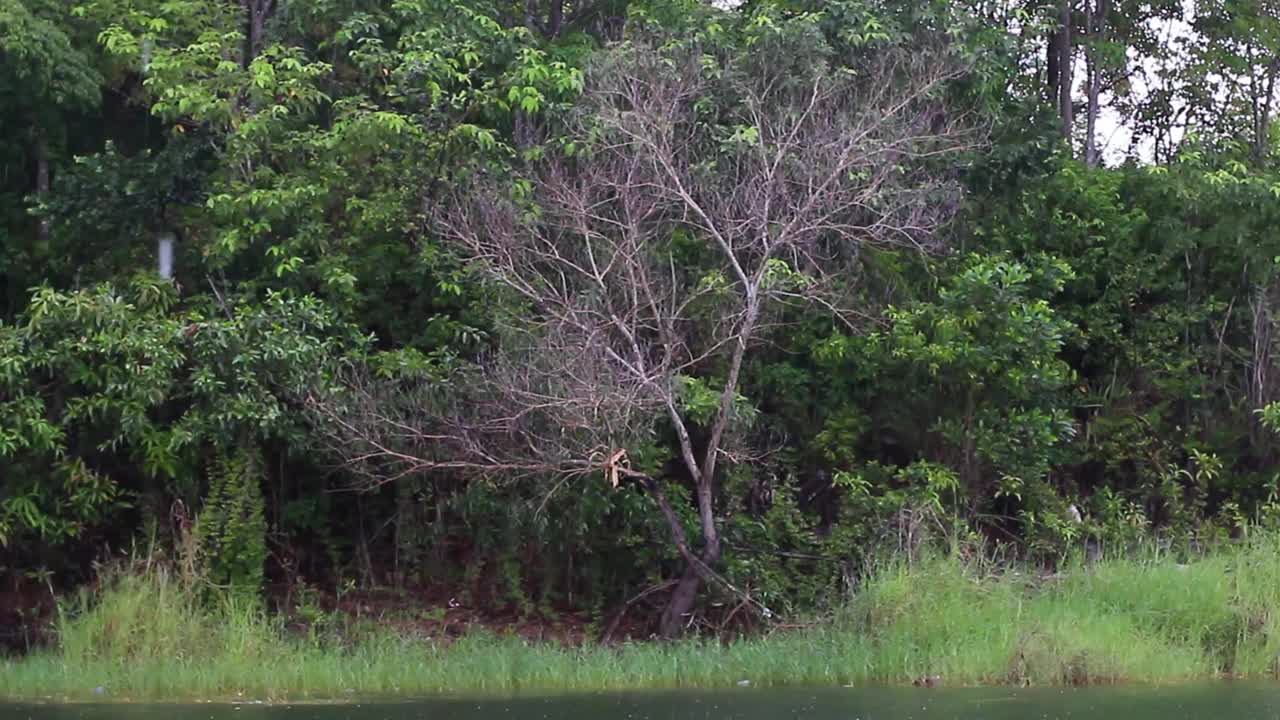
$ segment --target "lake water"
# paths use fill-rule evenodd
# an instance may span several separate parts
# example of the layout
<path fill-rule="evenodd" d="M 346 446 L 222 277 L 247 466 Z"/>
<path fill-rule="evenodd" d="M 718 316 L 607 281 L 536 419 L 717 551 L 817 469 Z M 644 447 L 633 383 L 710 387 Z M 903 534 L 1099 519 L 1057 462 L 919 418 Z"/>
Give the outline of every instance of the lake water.
<path fill-rule="evenodd" d="M 800 717 L 806 720 L 1055 720 L 1071 718 L 1085 720 L 1271 720 L 1280 717 L 1280 683 L 1223 683 L 1161 688 L 1126 687 L 1073 690 L 1043 689 L 904 689 L 740 690 L 733 691 L 612 694 L 479 700 L 449 699 L 333 705 L 54 705 L 0 704 L 0 720 L 781 720 Z"/>

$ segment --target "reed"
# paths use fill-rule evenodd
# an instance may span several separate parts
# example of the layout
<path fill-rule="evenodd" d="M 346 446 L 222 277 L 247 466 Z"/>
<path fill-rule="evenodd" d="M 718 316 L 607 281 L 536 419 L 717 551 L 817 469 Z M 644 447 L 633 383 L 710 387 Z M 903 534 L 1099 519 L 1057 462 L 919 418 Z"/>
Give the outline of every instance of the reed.
<path fill-rule="evenodd" d="M 210 610 L 162 568 L 117 575 L 96 594 L 66 603 L 55 646 L 0 666 L 0 697 L 35 699 L 252 699 L 271 701 L 441 694 L 486 694 L 731 686 L 745 680 L 756 686 L 903 684 L 930 677 L 946 685 L 977 684 L 1059 685 L 1122 682 L 1172 682 L 1209 677 L 1275 675 L 1280 646 L 1280 541 L 1270 535 L 1184 561 L 1155 549 L 1089 566 L 1074 563 L 1052 577 L 1024 568 L 961 560 L 954 556 L 886 563 L 869 576 L 857 598 L 810 630 L 775 632 L 726 644 L 706 639 L 572 648 L 479 632 L 448 643 L 399 633 L 369 622 L 340 633 L 297 636 L 257 608 L 228 605 Z"/>

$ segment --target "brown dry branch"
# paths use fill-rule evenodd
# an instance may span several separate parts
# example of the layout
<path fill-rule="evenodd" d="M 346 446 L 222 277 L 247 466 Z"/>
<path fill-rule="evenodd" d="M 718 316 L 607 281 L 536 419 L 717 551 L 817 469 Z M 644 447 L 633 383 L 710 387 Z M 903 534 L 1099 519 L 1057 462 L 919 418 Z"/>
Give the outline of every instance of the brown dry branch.
<path fill-rule="evenodd" d="M 721 556 L 716 481 L 719 465 L 736 454 L 733 443 L 747 439 L 739 393 L 743 363 L 782 304 L 808 303 L 850 323 L 860 315 L 854 299 L 859 253 L 867 245 L 933 250 L 943 242 L 939 231 L 957 209 L 956 157 L 982 139 L 973 118 L 948 106 L 945 91 L 964 69 L 944 47 L 914 47 L 912 52 L 886 51 L 852 69 L 833 67 L 808 37 L 780 32 L 734 57 L 636 44 L 610 49 L 589 71 L 583 100 L 560 134 L 574 140 L 529 163 L 516 184 L 504 173 L 476 171 L 430 208 L 435 228 L 467 261 L 507 294 L 519 310 L 503 318 L 501 348 L 459 381 L 409 389 L 352 376 L 346 404 L 313 403 L 324 419 L 329 445 L 370 485 L 428 471 L 490 477 L 569 477 L 600 473 L 611 480 L 637 478 L 655 498 L 687 567 L 663 615 L 662 632 L 670 636 L 682 628 L 704 581 L 732 587 L 713 571 Z M 658 480 L 621 462 L 626 452 L 661 428 L 673 434 L 683 481 L 691 488 L 701 528 L 695 546 Z M 709 417 L 693 421 L 683 395 L 687 377 L 713 379 L 720 401 Z"/>

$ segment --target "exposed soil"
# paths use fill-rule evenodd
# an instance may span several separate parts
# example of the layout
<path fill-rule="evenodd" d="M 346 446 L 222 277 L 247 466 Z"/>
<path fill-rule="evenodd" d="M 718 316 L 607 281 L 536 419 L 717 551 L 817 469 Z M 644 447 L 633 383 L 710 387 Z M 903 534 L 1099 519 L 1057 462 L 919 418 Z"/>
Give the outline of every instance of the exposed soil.
<path fill-rule="evenodd" d="M 327 612 L 339 611 L 351 619 L 372 620 L 405 634 L 434 639 L 452 639 L 477 630 L 574 647 L 600 640 L 605 626 L 612 627 L 611 640 L 650 637 L 649 623 L 643 618 L 622 618 L 618 623 L 610 623 L 615 618 L 593 619 L 589 613 L 575 609 L 555 609 L 549 612 L 522 613 L 513 607 L 473 607 L 463 599 L 465 595 L 445 587 L 437 587 L 362 589 L 339 594 L 331 592 L 313 593 L 307 598 L 299 598 L 277 587 L 271 591 L 276 607 L 290 618 L 289 627 L 299 630 L 306 630 L 308 612 L 303 604 L 308 603 Z"/>
<path fill-rule="evenodd" d="M 47 641 L 56 609 L 54 598 L 46 587 L 30 583 L 20 583 L 15 586 L 9 583 L 7 589 L 0 590 L 0 652 L 24 652 Z"/>

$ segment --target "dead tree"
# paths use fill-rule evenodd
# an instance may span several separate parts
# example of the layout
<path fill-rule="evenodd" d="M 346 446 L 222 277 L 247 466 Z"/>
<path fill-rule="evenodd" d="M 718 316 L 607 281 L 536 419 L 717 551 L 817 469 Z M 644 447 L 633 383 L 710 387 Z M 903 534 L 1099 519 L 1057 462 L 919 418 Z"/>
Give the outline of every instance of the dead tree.
<path fill-rule="evenodd" d="M 722 466 L 744 456 L 741 370 L 775 311 L 783 303 L 812 303 L 839 318 L 850 319 L 860 249 L 867 245 L 933 248 L 958 204 L 957 155 L 981 139 L 972 118 L 945 101 L 949 84 L 963 69 L 943 46 L 883 52 L 853 68 L 836 67 L 809 35 L 781 32 L 731 56 L 636 43 L 605 52 L 589 70 L 583 101 L 558 134 L 569 139 L 524 168 L 515 184 L 506 173 L 479 170 L 457 181 L 454 191 L 431 210 L 437 232 L 509 297 L 513 311 L 503 319 L 500 349 L 459 380 L 426 382 L 411 392 L 360 380 L 351 405 L 318 403 L 331 446 L 372 484 L 423 471 L 560 478 L 600 473 L 613 482 L 637 480 L 653 495 L 686 566 L 663 615 L 660 631 L 667 637 L 681 632 L 704 582 L 738 591 L 714 570 L 721 559 L 720 521 L 739 502 L 719 497 Z M 683 487 L 689 488 L 700 522 L 695 542 L 654 471 L 629 465 L 626 453 L 659 431 L 672 435 Z M 713 383 L 720 401 L 711 416 L 695 423 L 684 402 L 689 377 Z"/>

